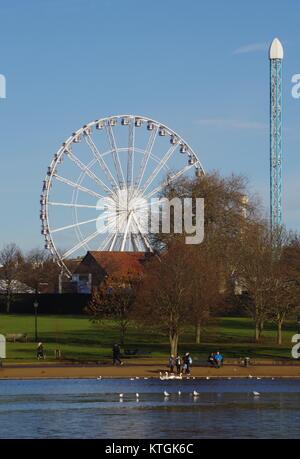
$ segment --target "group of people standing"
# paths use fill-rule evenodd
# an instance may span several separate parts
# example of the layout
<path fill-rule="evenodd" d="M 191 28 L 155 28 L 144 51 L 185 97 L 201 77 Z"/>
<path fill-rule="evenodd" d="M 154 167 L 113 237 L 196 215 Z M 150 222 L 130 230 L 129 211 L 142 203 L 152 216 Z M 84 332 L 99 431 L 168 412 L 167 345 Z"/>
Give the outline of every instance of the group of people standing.
<path fill-rule="evenodd" d="M 183 357 L 182 358 L 179 354 L 175 355 L 177 356 L 171 355 L 169 359 L 168 366 L 170 370 L 170 373 L 174 373 L 174 369 L 175 367 L 178 375 L 182 373 L 189 375 L 191 371 L 192 358 L 191 357 L 189 352 L 185 353 Z"/>

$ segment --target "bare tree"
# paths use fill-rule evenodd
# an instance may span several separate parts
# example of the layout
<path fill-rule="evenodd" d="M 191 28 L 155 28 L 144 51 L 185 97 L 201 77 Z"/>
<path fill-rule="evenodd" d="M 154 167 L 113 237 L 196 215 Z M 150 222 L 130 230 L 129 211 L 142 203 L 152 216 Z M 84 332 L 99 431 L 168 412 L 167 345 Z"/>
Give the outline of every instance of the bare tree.
<path fill-rule="evenodd" d="M 219 306 L 224 291 L 223 282 L 223 275 L 219 261 L 219 257 L 215 255 L 212 247 L 210 247 L 208 243 L 204 243 L 198 247 L 188 247 L 190 261 L 188 269 L 187 277 L 190 284 L 190 294 L 191 316 L 195 325 L 195 340 L 198 345 L 201 339 L 201 331 L 203 326 L 209 319 L 212 313 L 216 311 Z"/>
<path fill-rule="evenodd" d="M 176 241 L 168 247 L 168 250 L 162 254 L 160 258 L 156 257 L 149 261 L 146 267 L 145 273 L 140 284 L 135 313 L 138 318 L 149 324 L 149 323 L 159 327 L 167 334 L 170 344 L 170 353 L 176 356 L 179 338 L 183 331 L 186 323 L 191 320 L 190 305 L 190 295 L 191 285 L 187 276 L 190 267 L 188 253 L 184 244 Z"/>
<path fill-rule="evenodd" d="M 136 296 L 136 287 L 138 279 L 125 277 L 116 279 L 112 278 L 106 278 L 97 289 L 94 290 L 90 301 L 87 308 L 87 313 L 92 316 L 91 321 L 94 323 L 100 323 L 105 319 L 114 319 L 118 324 L 120 335 L 120 344 L 124 347 L 126 333 L 129 325 L 132 312 Z"/>
<path fill-rule="evenodd" d="M 258 342 L 261 336 L 265 321 L 271 316 L 271 297 L 276 284 L 276 279 L 274 276 L 274 247 L 272 243 L 272 236 L 267 225 L 262 222 L 249 225 L 242 235 L 239 250 L 239 265 L 236 273 L 237 281 L 245 293 L 241 298 L 247 310 L 252 317 L 255 325 L 255 341 Z"/>
<path fill-rule="evenodd" d="M 24 261 L 23 268 L 20 274 L 22 281 L 35 290 L 36 294 L 39 293 L 42 286 L 45 285 L 48 292 L 54 292 L 57 290 L 58 278 L 60 270 L 57 264 L 53 260 L 51 256 L 48 251 L 42 250 L 37 248 L 30 251 L 26 256 Z"/>
<path fill-rule="evenodd" d="M 228 286 L 228 281 L 236 271 L 238 263 L 238 249 L 244 229 L 251 222 L 256 220 L 260 214 L 260 205 L 256 197 L 251 196 L 247 188 L 247 180 L 243 177 L 233 175 L 224 179 L 218 173 L 214 172 L 195 180 L 181 179 L 167 186 L 162 194 L 170 199 L 176 197 L 183 198 L 204 198 L 205 211 L 204 218 L 205 239 L 202 245 L 186 248 L 189 258 L 187 267 L 182 266 L 182 270 L 186 270 L 187 281 L 190 286 L 190 315 L 196 328 L 196 342 L 200 342 L 201 326 L 209 318 L 211 311 L 217 307 Z M 166 251 L 174 241 L 180 242 L 183 235 L 171 234 L 159 234 L 156 238 L 158 251 L 163 247 Z"/>
<path fill-rule="evenodd" d="M 15 243 L 11 243 L 4 246 L 0 253 L 0 276 L 4 283 L 6 303 L 6 312 L 9 313 L 10 311 L 11 304 L 15 290 L 15 285 L 17 280 L 19 280 L 20 274 L 24 260 L 21 251 Z"/>
<path fill-rule="evenodd" d="M 300 245 L 295 241 L 288 241 L 286 236 L 283 247 L 282 245 L 281 248 L 279 257 L 274 259 L 273 276 L 273 284 L 270 296 L 270 303 L 271 319 L 277 324 L 277 344 L 282 344 L 282 328 L 286 319 L 293 314 L 295 315 L 299 309 L 300 303 Z"/>

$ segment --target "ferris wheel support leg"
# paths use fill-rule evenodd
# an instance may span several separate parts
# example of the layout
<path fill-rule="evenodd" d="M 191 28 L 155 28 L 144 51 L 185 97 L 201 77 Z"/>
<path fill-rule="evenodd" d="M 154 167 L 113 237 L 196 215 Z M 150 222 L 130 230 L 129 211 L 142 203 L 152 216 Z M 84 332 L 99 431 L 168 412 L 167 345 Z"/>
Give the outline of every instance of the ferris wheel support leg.
<path fill-rule="evenodd" d="M 140 234 L 140 235 L 144 242 L 147 248 L 152 252 L 153 252 L 153 250 L 150 244 L 149 243 L 148 239 L 146 238 L 134 214 L 133 213 L 133 218 Z"/>

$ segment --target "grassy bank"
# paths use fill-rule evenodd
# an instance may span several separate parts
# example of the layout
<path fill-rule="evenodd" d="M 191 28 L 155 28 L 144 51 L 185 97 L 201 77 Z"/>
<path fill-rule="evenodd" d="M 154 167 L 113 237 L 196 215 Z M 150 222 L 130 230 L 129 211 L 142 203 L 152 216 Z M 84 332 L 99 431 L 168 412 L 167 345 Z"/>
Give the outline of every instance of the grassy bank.
<path fill-rule="evenodd" d="M 209 352 L 219 349 L 224 353 L 225 357 L 239 357 L 247 355 L 254 358 L 272 359 L 281 358 L 291 358 L 291 338 L 297 331 L 297 325 L 294 321 L 286 324 L 283 334 L 283 342 L 281 346 L 276 345 L 276 329 L 273 323 L 267 324 L 260 344 L 254 344 L 253 339 L 253 324 L 251 320 L 246 318 L 227 318 L 213 319 L 205 328 L 202 335 L 202 344 L 198 345 L 194 344 L 194 331 L 192 327 L 188 328 L 180 340 L 179 352 L 190 351 L 196 359 L 206 359 Z M 65 358 L 69 360 L 88 361 L 111 360 L 111 350 L 113 343 L 119 341 L 118 329 L 115 322 L 107 320 L 100 325 L 93 325 L 88 318 L 83 316 L 70 317 L 66 316 L 39 316 L 38 321 L 38 337 L 45 345 L 48 361 L 54 360 L 54 349 L 60 349 Z M 35 360 L 34 323 L 34 316 L 28 315 L 12 315 L 0 314 L 0 333 L 28 333 L 28 343 L 7 343 L 7 356 L 9 362 L 27 362 Z M 138 357 L 167 357 L 169 352 L 169 345 L 167 339 L 159 329 L 142 328 L 132 322 L 128 330 L 125 348 L 138 350 Z"/>

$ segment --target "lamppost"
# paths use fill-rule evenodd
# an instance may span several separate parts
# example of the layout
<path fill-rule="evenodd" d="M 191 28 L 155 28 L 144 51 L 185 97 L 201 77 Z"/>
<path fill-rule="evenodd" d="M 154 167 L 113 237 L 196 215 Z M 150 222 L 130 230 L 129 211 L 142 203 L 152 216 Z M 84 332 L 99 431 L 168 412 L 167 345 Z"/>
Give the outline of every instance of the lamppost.
<path fill-rule="evenodd" d="M 38 338 L 37 323 L 37 316 L 39 304 L 36 300 L 33 305 L 34 306 L 35 314 L 35 342 L 38 342 Z"/>

